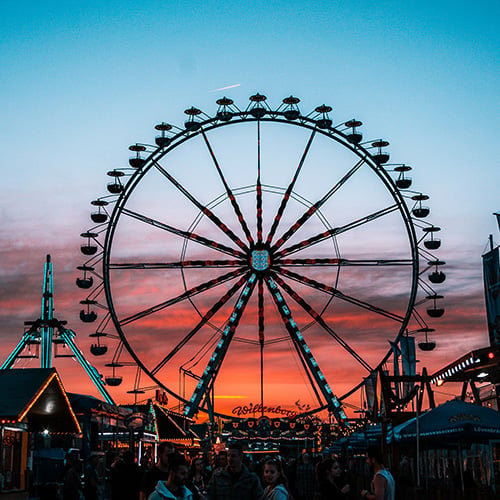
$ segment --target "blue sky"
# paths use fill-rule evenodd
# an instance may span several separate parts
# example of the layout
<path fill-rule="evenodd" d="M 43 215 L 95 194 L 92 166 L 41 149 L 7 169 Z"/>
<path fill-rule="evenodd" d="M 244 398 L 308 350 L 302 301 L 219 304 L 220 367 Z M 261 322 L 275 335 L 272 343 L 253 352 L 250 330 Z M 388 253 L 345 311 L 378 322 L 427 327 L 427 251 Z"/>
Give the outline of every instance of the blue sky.
<path fill-rule="evenodd" d="M 473 4 L 422 2 L 158 2 L 7 2 L 0 4 L 0 89 L 3 180 L 0 199 L 1 241 L 2 359 L 21 334 L 22 322 L 38 314 L 42 267 L 47 252 L 53 256 L 60 299 L 55 305 L 78 332 L 78 291 L 73 285 L 76 265 L 81 264 L 79 234 L 89 226 L 90 200 L 105 192 L 106 171 L 127 164 L 130 143 L 153 141 L 155 123 L 166 121 L 179 124 L 184 121 L 183 110 L 194 104 L 210 114 L 216 111 L 215 100 L 226 93 L 244 108 L 251 94 L 263 92 L 275 106 L 290 94 L 299 96 L 304 113 L 322 103 L 331 104 L 335 123 L 355 117 L 363 121 L 364 138 L 387 138 L 392 159 L 412 165 L 415 186 L 431 196 L 432 222 L 442 227 L 443 247 L 439 256 L 448 263 L 445 290 L 449 308 L 441 336 L 449 341 L 457 335 L 465 340 L 452 351 L 452 356 L 486 341 L 483 307 L 480 257 L 490 232 L 499 240 L 493 212 L 500 210 L 498 195 L 499 72 L 499 2 L 480 1 Z M 475 326 L 466 331 L 456 331 L 453 313 L 464 307 Z M 442 359 L 438 354 L 429 363 L 437 368 Z M 238 84 L 235 88 L 219 93 L 215 89 Z M 83 348 L 89 343 L 83 334 L 78 339 Z"/>

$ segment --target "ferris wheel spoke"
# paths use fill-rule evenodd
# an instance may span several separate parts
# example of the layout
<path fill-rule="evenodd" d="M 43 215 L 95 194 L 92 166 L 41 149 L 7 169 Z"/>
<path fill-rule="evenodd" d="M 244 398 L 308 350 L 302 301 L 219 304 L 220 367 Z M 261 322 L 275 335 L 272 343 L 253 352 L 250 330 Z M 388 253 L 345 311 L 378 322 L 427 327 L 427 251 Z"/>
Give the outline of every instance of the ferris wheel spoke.
<path fill-rule="evenodd" d="M 199 406 L 202 399 L 206 394 L 213 382 L 217 376 L 237 327 L 252 293 L 257 279 L 256 274 L 252 273 L 243 290 L 223 331 L 221 338 L 218 343 L 189 401 L 184 408 L 184 414 L 191 417 Z"/>
<path fill-rule="evenodd" d="M 259 278 L 258 287 L 258 328 L 259 342 L 262 347 L 265 342 L 265 338 L 264 331 L 265 333 L 264 314 L 264 293 L 263 280 Z"/>
<path fill-rule="evenodd" d="M 267 286 L 274 301 L 285 326 L 289 333 L 292 340 L 299 350 L 301 355 L 328 405 L 339 423 L 343 426 L 346 424 L 346 416 L 339 401 L 333 392 L 298 327 L 285 300 L 279 290 L 274 280 L 269 275 L 265 277 Z"/>
<path fill-rule="evenodd" d="M 259 279 L 258 284 L 258 330 L 260 349 L 260 366 L 261 378 L 260 382 L 261 396 L 261 403 L 262 409 L 264 406 L 264 351 L 265 337 L 264 333 L 265 329 L 264 316 L 264 286 L 263 279 Z"/>
<path fill-rule="evenodd" d="M 306 267 L 313 266 L 352 267 L 365 266 L 373 267 L 384 266 L 411 266 L 414 262 L 410 259 L 350 259 L 336 258 L 332 259 L 326 258 L 310 258 L 306 259 L 278 259 L 276 262 L 277 265 L 289 267 Z"/>
<path fill-rule="evenodd" d="M 250 245 L 253 245 L 254 241 L 243 215 L 234 195 L 225 178 L 206 135 L 204 130 L 201 128 L 201 133 L 211 156 L 217 171 L 225 189 L 232 206 Z"/>
<path fill-rule="evenodd" d="M 399 205 L 395 204 L 378 211 L 377 211 L 362 218 L 342 226 L 323 232 L 284 249 L 276 253 L 275 257 L 280 258 L 310 247 L 327 239 L 363 225 L 388 214 L 398 209 Z"/>
<path fill-rule="evenodd" d="M 191 194 L 170 174 L 157 162 L 153 159 L 153 163 L 158 171 L 164 175 L 175 187 L 205 215 L 221 230 L 243 250 L 247 250 L 247 247 L 243 241 L 230 229 L 207 207 L 201 203 Z"/>
<path fill-rule="evenodd" d="M 237 277 L 244 273 L 247 270 L 242 268 L 213 279 L 187 290 L 181 294 L 168 300 L 149 308 L 123 319 L 119 322 L 120 326 L 123 326 L 153 314 L 207 290 L 208 290 Z"/>
<path fill-rule="evenodd" d="M 256 194 L 257 223 L 257 234 L 258 244 L 262 243 L 263 239 L 263 222 L 262 215 L 263 217 L 262 198 L 261 170 L 261 150 L 260 127 L 260 120 L 257 120 L 257 171 Z"/>
<path fill-rule="evenodd" d="M 369 303 L 344 294 L 340 290 L 317 281 L 306 277 L 285 269 L 278 267 L 274 269 L 282 275 L 290 278 L 300 283 L 308 286 L 317 290 L 325 292 L 347 302 L 369 311 L 399 322 L 403 322 L 404 318 L 394 313 L 385 310 L 379 307 Z"/>
<path fill-rule="evenodd" d="M 296 182 L 310 148 L 312 142 L 314 138 L 316 133 L 316 129 L 314 129 L 311 134 L 306 145 L 306 146 L 293 177 L 282 199 L 280 206 L 272 224 L 271 228 L 266 240 L 266 244 L 270 244 L 274 236 L 291 194 L 294 186 Z"/>
<path fill-rule="evenodd" d="M 352 167 L 340 181 L 336 184 L 319 200 L 308 209 L 283 235 L 273 246 L 272 249 L 275 250 L 282 246 L 299 228 L 303 226 L 305 222 L 319 210 L 333 194 L 341 188 L 354 174 L 364 163 L 365 159 L 363 158 Z"/>
<path fill-rule="evenodd" d="M 145 269 L 143 270 L 152 269 L 173 269 L 196 268 L 226 268 L 239 267 L 245 265 L 245 261 L 239 260 L 183 260 L 185 261 L 170 262 L 148 263 L 109 263 L 109 269 L 116 270 L 127 270 L 131 269 L 136 270 Z"/>
<path fill-rule="evenodd" d="M 122 211 L 123 214 L 141 221 L 179 236 L 196 242 L 203 245 L 217 250 L 224 253 L 235 256 L 245 258 L 245 254 L 237 250 L 231 248 L 221 243 L 218 243 L 195 233 L 182 230 L 150 218 L 131 210 L 124 208 Z"/>
<path fill-rule="evenodd" d="M 241 277 L 205 314 L 194 328 L 151 370 L 154 375 L 168 363 L 194 336 L 213 316 L 245 283 L 250 278 L 250 273 L 248 273 Z"/>
<path fill-rule="evenodd" d="M 322 316 L 314 310 L 312 306 L 277 275 L 273 273 L 273 278 L 287 293 L 291 297 L 328 333 L 359 363 L 369 372 L 372 372 L 372 367 L 353 349 L 349 345 L 345 340 L 341 337 L 324 321 Z"/>

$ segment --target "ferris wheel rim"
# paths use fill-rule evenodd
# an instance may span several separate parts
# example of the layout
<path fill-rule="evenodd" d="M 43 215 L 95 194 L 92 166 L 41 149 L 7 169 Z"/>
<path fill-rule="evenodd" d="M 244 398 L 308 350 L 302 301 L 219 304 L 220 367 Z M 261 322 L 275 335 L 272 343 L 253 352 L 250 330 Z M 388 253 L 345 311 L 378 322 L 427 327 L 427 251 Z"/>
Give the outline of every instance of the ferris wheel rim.
<path fill-rule="evenodd" d="M 107 224 L 102 260 L 104 289 L 111 319 L 123 344 L 138 366 L 155 382 L 178 400 L 186 404 L 188 400 L 171 390 L 148 369 L 129 343 L 117 317 L 110 285 L 110 257 L 117 223 L 129 198 L 139 183 L 151 168 L 167 154 L 187 141 L 200 135 L 203 131 L 207 132 L 227 126 L 245 123 L 262 122 L 270 122 L 296 126 L 314 131 L 336 141 L 356 155 L 372 170 L 383 183 L 397 204 L 397 209 L 404 221 L 412 256 L 412 279 L 406 314 L 395 340 L 396 343 L 404 333 L 412 314 L 418 289 L 419 265 L 419 249 L 412 217 L 404 199 L 388 172 L 375 161 L 369 151 L 361 145 L 355 146 L 348 141 L 346 135 L 340 131 L 333 129 L 326 130 L 318 128 L 316 120 L 300 115 L 300 121 L 286 119 L 283 112 L 276 111 L 257 118 L 251 115 L 246 110 L 235 114 L 230 121 L 221 121 L 216 115 L 200 122 L 200 128 L 194 131 L 186 129 L 180 131 L 174 138 L 167 147 L 153 146 L 153 151 L 145 160 L 144 167 L 136 170 L 119 196 Z M 392 353 L 390 347 L 373 371 L 378 369 L 386 363 Z M 359 385 L 338 398 L 341 400 L 361 387 L 364 381 L 360 381 Z M 228 416 L 223 414 L 219 416 Z"/>

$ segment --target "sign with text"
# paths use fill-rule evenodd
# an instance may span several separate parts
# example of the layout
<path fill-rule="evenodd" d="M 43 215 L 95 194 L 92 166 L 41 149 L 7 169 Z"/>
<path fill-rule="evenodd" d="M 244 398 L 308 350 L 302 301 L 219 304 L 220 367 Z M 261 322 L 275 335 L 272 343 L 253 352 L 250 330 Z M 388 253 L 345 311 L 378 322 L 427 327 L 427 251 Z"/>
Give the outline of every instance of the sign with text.
<path fill-rule="evenodd" d="M 250 416 L 254 416 L 257 414 L 268 414 L 279 415 L 285 417 L 292 418 L 298 415 L 296 411 L 284 408 L 279 405 L 275 406 L 271 406 L 263 405 L 259 403 L 250 403 L 246 405 L 241 405 L 237 406 L 232 409 L 232 414 L 239 417 Z"/>

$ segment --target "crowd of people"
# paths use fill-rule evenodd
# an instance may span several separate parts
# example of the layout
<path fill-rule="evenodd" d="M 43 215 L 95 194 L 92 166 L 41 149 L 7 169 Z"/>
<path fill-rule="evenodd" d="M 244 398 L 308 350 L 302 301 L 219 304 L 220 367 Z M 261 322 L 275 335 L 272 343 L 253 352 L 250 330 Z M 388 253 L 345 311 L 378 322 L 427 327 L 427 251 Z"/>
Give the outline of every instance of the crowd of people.
<path fill-rule="evenodd" d="M 239 443 L 230 444 L 226 449 L 213 456 L 209 463 L 200 455 L 189 460 L 176 451 L 172 443 L 164 442 L 159 445 L 157 463 L 143 471 L 136 462 L 132 452 L 127 451 L 116 457 L 109 470 L 111 500 L 163 500 L 167 499 L 184 500 L 335 500 L 340 499 L 395 500 L 395 484 L 391 473 L 385 468 L 379 451 L 373 448 L 367 451 L 367 464 L 372 468 L 373 480 L 362 489 L 352 471 L 347 470 L 339 460 L 330 456 L 312 457 L 307 453 L 302 453 L 298 459 L 285 459 L 282 455 L 266 456 L 259 460 L 249 460 Z M 68 467 L 68 488 L 65 481 L 64 500 L 76 500 L 81 495 L 87 500 L 99 500 L 95 482 L 95 465 L 91 461 L 85 469 L 85 479 L 82 491 L 78 493 L 74 471 Z"/>

